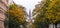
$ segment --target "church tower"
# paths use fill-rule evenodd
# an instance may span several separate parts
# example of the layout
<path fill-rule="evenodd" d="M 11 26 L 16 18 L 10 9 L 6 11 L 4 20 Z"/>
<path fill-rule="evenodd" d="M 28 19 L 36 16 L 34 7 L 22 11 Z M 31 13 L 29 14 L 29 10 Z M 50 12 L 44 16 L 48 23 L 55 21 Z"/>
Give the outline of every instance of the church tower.
<path fill-rule="evenodd" d="M 28 23 L 28 28 L 32 28 L 32 20 L 31 15 L 32 17 L 31 13 L 31 10 L 29 10 L 29 14 L 28 18 L 29 16 Z"/>
<path fill-rule="evenodd" d="M 32 22 L 31 15 L 32 17 L 31 13 L 31 10 L 29 10 L 29 21 Z"/>

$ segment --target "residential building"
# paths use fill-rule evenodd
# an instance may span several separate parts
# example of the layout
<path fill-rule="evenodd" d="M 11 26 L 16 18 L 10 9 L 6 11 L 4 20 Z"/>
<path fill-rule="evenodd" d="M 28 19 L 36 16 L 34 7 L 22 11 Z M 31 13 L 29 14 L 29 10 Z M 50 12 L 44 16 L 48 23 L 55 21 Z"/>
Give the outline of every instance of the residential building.
<path fill-rule="evenodd" d="M 8 6 L 8 0 L 0 0 L 0 28 L 4 28 L 4 21 L 6 17 L 5 14 L 7 10 Z"/>

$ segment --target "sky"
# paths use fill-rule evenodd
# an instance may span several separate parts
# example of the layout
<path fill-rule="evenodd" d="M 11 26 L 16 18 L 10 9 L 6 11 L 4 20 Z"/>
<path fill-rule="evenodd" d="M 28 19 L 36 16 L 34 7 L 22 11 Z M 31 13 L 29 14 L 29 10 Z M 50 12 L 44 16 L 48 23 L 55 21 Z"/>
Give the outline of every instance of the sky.
<path fill-rule="evenodd" d="M 13 0 L 16 4 L 24 6 L 26 9 L 27 13 L 29 13 L 29 10 L 33 11 L 33 9 L 34 9 L 36 4 L 38 4 L 38 2 L 42 1 L 40 0 Z"/>

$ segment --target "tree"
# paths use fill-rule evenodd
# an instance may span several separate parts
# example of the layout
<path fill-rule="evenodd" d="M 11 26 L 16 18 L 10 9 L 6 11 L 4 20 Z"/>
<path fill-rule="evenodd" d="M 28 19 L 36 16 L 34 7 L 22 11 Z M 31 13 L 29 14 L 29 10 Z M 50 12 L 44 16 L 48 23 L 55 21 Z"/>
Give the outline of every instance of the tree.
<path fill-rule="evenodd" d="M 46 1 L 42 2 L 41 3 L 41 4 L 36 5 L 36 7 L 33 12 L 33 16 L 36 15 L 36 17 L 34 17 L 35 21 L 34 25 L 37 25 L 36 28 L 42 28 L 47 27 L 49 23 L 50 23 L 48 18 L 45 17 L 45 13 L 46 11 L 45 10 L 46 6 L 45 5 Z"/>
<path fill-rule="evenodd" d="M 16 5 L 17 4 L 12 4 L 11 6 L 10 4 L 8 11 L 7 9 L 7 14 L 9 21 L 9 28 L 19 28 L 21 24 L 22 25 L 25 26 L 26 22 L 26 20 L 25 22 L 27 14 L 24 7 Z"/>
<path fill-rule="evenodd" d="M 36 6 L 36 7 L 33 12 L 33 16 L 36 15 L 36 17 L 34 17 L 35 21 L 35 22 L 37 25 L 38 27 L 41 22 L 42 25 L 40 26 L 44 25 L 49 24 L 48 25 L 51 23 L 55 24 L 57 22 L 60 20 L 60 15 L 59 17 L 60 13 L 60 9 L 59 11 L 60 4 L 60 0 L 42 0 L 42 2 Z M 45 23 L 46 24 L 44 24 L 44 23 Z"/>

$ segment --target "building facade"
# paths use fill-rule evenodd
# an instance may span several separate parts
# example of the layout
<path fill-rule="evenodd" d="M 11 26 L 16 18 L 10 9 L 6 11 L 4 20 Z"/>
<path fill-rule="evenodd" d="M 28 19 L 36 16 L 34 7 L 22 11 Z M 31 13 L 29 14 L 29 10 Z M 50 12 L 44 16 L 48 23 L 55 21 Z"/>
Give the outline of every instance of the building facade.
<path fill-rule="evenodd" d="M 8 6 L 8 0 L 0 0 L 0 28 L 4 28 L 4 21 L 6 17 L 5 14 L 7 10 Z"/>

